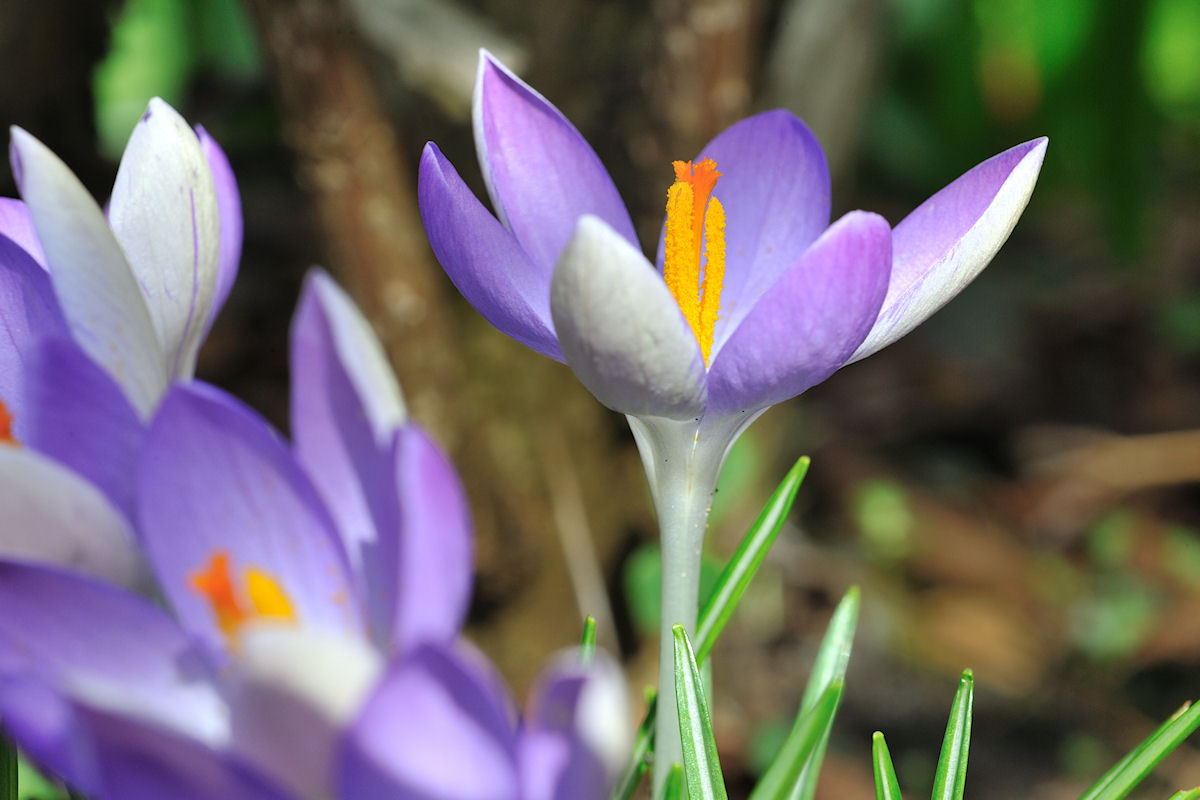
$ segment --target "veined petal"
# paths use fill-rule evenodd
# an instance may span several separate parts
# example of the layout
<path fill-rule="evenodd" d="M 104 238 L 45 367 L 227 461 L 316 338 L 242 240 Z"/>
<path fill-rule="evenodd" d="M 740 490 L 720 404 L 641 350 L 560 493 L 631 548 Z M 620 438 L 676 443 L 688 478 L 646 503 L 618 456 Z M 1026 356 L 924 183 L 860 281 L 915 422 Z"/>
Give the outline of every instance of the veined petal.
<path fill-rule="evenodd" d="M 339 736 L 357 714 L 378 679 L 384 665 L 378 652 L 363 638 L 335 636 L 305 628 L 260 625 L 250 626 L 239 640 L 238 676 L 229 702 L 232 710 L 232 748 L 299 797 L 333 797 L 333 777 Z"/>
<path fill-rule="evenodd" d="M 205 330 L 207 332 L 226 301 L 237 275 L 242 252 L 243 236 L 243 222 L 241 200 L 235 176 L 224 152 L 202 126 L 197 126 L 195 130 L 213 179 L 219 218 L 220 235 L 218 267 L 213 299 Z"/>
<path fill-rule="evenodd" d="M 602 219 L 631 245 L 638 243 L 629 215 L 608 173 L 577 129 L 547 100 L 486 52 L 481 50 L 473 110 L 474 133 L 481 169 L 498 217 L 513 234 L 543 275 L 548 276 L 574 231 L 577 218 L 588 213 Z"/>
<path fill-rule="evenodd" d="M 47 455 L 73 470 L 99 488 L 114 506 L 131 521 L 135 519 L 134 497 L 137 463 L 147 427 L 112 377 L 84 353 L 74 341 L 67 339 L 47 339 L 27 352 L 27 371 L 23 413 L 17 416 L 17 437 L 24 445 Z"/>
<path fill-rule="evenodd" d="M 855 210 L 834 223 L 762 297 L 731 336 L 713 363 L 709 375 L 709 414 L 716 415 L 751 413 L 795 396 L 822 381 L 843 365 L 872 327 L 886 291 L 891 263 L 891 231 L 883 217 Z"/>
<path fill-rule="evenodd" d="M 423 151 L 419 171 L 419 206 L 426 233 L 436 257 L 460 293 L 495 327 L 523 344 L 558 361 L 562 361 L 549 310 L 548 288 L 552 266 L 534 262 L 514 237 L 480 202 L 434 144 L 428 143 Z"/>
<path fill-rule="evenodd" d="M 22 201 L 11 198 L 0 198 L 0 234 L 10 239 L 26 252 L 42 269 L 46 269 L 46 258 L 27 207 Z"/>
<path fill-rule="evenodd" d="M 551 286 L 551 307 L 563 354 L 582 383 L 606 406 L 625 414 L 659 416 L 680 420 L 699 416 L 705 405 L 705 368 L 697 341 L 669 289 L 639 251 L 598 217 L 584 216 L 560 259 Z"/>
<path fill-rule="evenodd" d="M 424 645 L 393 662 L 342 742 L 338 796 L 360 800 L 446 800 L 519 800 L 513 724 L 492 668 L 477 657 L 443 646 Z"/>
<path fill-rule="evenodd" d="M 76 717 L 90 741 L 100 789 L 94 795 L 125 800 L 212 800 L 288 800 L 292 797 L 270 782 L 261 774 L 225 751 L 167 729 L 103 709 L 81 706 L 76 709 Z"/>
<path fill-rule="evenodd" d="M 144 294 L 163 349 L 165 371 L 172 377 L 190 377 L 213 304 L 220 257 L 220 217 L 212 174 L 196 134 L 175 110 L 156 97 L 133 131 L 119 167 L 108 209 L 109 223 Z"/>
<path fill-rule="evenodd" d="M 19 441 L 25 436 L 25 395 L 30 353 L 39 341 L 46 337 L 69 338 L 70 333 L 55 296 L 48 274 L 28 253 L 12 240 L 0 234 L 0 400 L 15 418 L 15 432 Z"/>
<path fill-rule="evenodd" d="M 368 555 L 367 561 L 386 567 L 390 563 L 393 586 L 392 648 L 399 650 L 410 648 L 421 640 L 453 641 L 466 617 L 473 580 L 473 552 L 472 529 L 464 490 L 451 463 L 431 439 L 416 426 L 408 426 L 396 433 L 393 460 L 399 523 L 395 531 L 381 531 L 380 544 L 387 537 L 396 537 L 396 557 L 391 560 Z"/>
<path fill-rule="evenodd" d="M 65 165 L 51 151 L 25 131 L 13 127 L 11 155 L 13 171 L 45 251 L 56 295 L 77 342 L 119 382 L 140 414 L 148 417 L 169 382 L 155 328 L 139 285 L 99 206 Z"/>
<path fill-rule="evenodd" d="M 741 120 L 720 133 L 702 151 L 697 159 L 714 159 L 721 174 L 713 195 L 721 201 L 726 217 L 726 262 L 721 297 L 721 306 L 714 332 L 714 355 L 764 294 L 830 224 L 830 177 L 824 153 L 814 135 L 802 121 L 786 110 L 772 110 Z"/>
<path fill-rule="evenodd" d="M 308 479 L 278 435 L 255 414 L 233 398 L 203 384 L 178 384 L 169 391 L 149 429 L 138 474 L 139 527 L 146 555 L 164 593 L 185 625 L 220 650 L 226 644 L 211 605 L 192 585 L 193 576 L 207 567 L 217 553 L 226 553 L 238 578 L 249 568 L 267 574 L 286 593 L 298 624 L 336 633 L 362 634 L 358 597 L 334 526 Z"/>
<path fill-rule="evenodd" d="M 856 361 L 874 353 L 905 335 L 961 291 L 990 261 L 1008 237 L 1029 200 L 1044 157 L 1048 139 L 1041 138 L 1017 146 L 983 162 L 932 196 L 897 225 L 893 233 L 893 264 L 891 284 L 874 328 L 849 360 Z"/>
<path fill-rule="evenodd" d="M 82 576 L 34 564 L 0 561 L 0 606 L 6 610 L 0 617 L 0 676 L 7 680 L 26 675 L 38 678 L 59 693 L 87 703 L 161 724 L 208 742 L 222 742 L 227 734 L 224 702 L 214 688 L 212 667 L 195 647 L 192 639 L 163 611 L 138 596 Z"/>
<path fill-rule="evenodd" d="M 59 463 L 28 448 L 17 448 L 0 444 L 0 504 L 4 519 L 0 541 L 0 552 L 3 556 L 59 565 L 90 574 L 118 584 L 131 585 L 142 575 L 143 568 L 136 547 L 135 535 L 126 519 L 93 485 Z"/>
<path fill-rule="evenodd" d="M 353 568 L 362 569 L 361 547 L 376 538 L 368 484 L 390 470 L 387 456 L 394 429 L 404 422 L 406 414 L 400 389 L 381 346 L 370 327 L 348 296 L 323 272 L 313 270 L 306 279 L 291 331 L 290 351 L 292 431 L 297 458 L 312 479 L 335 519 Z"/>

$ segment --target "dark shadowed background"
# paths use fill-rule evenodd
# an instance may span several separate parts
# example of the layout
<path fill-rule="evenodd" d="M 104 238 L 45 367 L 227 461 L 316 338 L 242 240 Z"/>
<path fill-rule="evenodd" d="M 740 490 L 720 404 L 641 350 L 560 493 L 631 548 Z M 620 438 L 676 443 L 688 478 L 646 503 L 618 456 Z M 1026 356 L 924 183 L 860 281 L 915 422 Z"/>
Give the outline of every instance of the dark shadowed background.
<path fill-rule="evenodd" d="M 732 794 L 742 797 L 790 725 L 819 635 L 835 602 L 851 584 L 863 586 L 864 607 L 845 700 L 822 781 L 821 798 L 870 797 L 870 731 L 882 728 L 912 797 L 927 793 L 958 671 L 973 666 L 978 682 L 969 789 L 972 798 L 1071 798 L 1183 701 L 1200 696 L 1200 64 L 1200 5 L 1193 0 L 893 0 L 247 0 L 6 0 L 0 18 L 0 120 L 25 127 L 55 149 L 103 200 L 126 136 L 151 95 L 161 95 L 224 144 L 241 184 L 247 233 L 240 278 L 202 356 L 200 375 L 241 395 L 286 430 L 286 332 L 303 271 L 322 263 L 354 293 L 388 346 L 416 419 L 431 429 L 462 470 L 477 525 L 478 577 L 469 633 L 523 693 L 545 655 L 576 640 L 583 612 L 600 618 L 601 641 L 623 657 L 634 693 L 655 675 L 656 535 L 639 462 L 623 419 L 597 405 L 567 370 L 494 332 L 453 290 L 425 245 L 415 202 L 416 163 L 425 140 L 435 140 L 481 195 L 470 130 L 470 94 L 479 46 L 488 47 L 566 113 L 608 165 L 651 252 L 675 158 L 689 158 L 720 128 L 754 111 L 783 105 L 806 119 L 826 149 L 834 175 L 834 217 L 854 207 L 880 211 L 894 224 L 932 192 L 991 154 L 1041 134 L 1051 139 L 1039 186 L 1013 237 L 978 281 L 913 335 L 766 415 L 739 444 L 727 467 L 708 539 L 715 573 L 794 458 L 809 453 L 814 463 L 789 525 L 714 656 L 716 726 Z M 1200 752 L 1186 744 L 1144 796 L 1200 783 Z"/>

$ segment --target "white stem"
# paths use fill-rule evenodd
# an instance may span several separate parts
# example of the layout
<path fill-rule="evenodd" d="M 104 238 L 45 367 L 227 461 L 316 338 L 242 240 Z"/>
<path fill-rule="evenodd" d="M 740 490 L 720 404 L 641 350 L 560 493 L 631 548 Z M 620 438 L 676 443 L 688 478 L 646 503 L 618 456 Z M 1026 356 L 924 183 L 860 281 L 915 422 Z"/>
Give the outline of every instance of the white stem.
<path fill-rule="evenodd" d="M 674 688 L 674 645 L 672 625 L 682 624 L 690 636 L 694 636 L 697 621 L 699 582 L 705 530 L 721 467 L 734 441 L 757 414 L 737 419 L 720 421 L 716 425 L 692 421 L 681 422 L 660 418 L 628 418 L 639 448 L 656 507 L 661 535 L 661 602 L 659 690 L 656 725 L 653 776 L 654 798 L 660 795 L 672 764 L 683 762 Z"/>

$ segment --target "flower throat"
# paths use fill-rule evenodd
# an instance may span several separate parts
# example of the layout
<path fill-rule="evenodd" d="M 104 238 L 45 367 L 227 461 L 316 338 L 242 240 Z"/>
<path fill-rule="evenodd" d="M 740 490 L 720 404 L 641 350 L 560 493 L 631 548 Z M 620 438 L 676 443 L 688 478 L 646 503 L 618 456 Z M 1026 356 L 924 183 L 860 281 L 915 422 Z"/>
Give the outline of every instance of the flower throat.
<path fill-rule="evenodd" d="M 668 191 L 664 256 L 664 281 L 672 293 L 696 337 L 707 367 L 712 347 L 715 325 L 718 316 L 725 263 L 725 214 L 720 201 L 711 194 L 720 175 L 713 159 L 705 159 L 694 165 L 691 161 L 674 161 L 675 181 Z"/>

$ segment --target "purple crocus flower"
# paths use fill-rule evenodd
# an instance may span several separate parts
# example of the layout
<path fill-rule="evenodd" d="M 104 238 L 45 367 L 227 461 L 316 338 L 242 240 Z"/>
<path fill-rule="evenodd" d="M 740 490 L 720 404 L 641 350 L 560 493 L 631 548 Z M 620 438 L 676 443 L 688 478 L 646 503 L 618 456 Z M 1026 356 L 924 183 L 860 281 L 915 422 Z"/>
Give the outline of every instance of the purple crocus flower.
<path fill-rule="evenodd" d="M 505 692 L 476 654 L 454 641 L 466 611 L 471 569 L 470 533 L 463 493 L 453 469 L 429 439 L 405 419 L 399 389 L 365 320 L 341 290 L 320 272 L 308 278 L 292 330 L 295 451 L 254 413 L 228 395 L 201 383 L 177 384 L 168 390 L 148 428 L 136 473 L 136 513 L 141 547 L 170 613 L 117 587 L 45 565 L 0 560 L 0 718 L 23 749 L 52 772 L 96 798 L 375 796 L 387 786 L 404 787 L 387 796 L 448 797 L 440 787 L 462 787 L 461 797 L 589 797 L 580 782 L 603 762 L 579 725 L 596 680 L 611 684 L 612 671 L 557 670 L 524 726 L 518 728 Z M 64 523 L 50 502 L 31 505 L 24 522 L 41 530 Z M 400 735 L 426 748 L 389 754 Z M 429 767 L 456 765 L 438 784 Z"/>
<path fill-rule="evenodd" d="M 603 404 L 630 417 L 663 530 L 662 653 L 673 653 L 672 622 L 694 630 L 701 545 L 718 473 L 735 438 L 766 408 L 804 392 L 846 364 L 868 356 L 904 335 L 953 297 L 983 269 L 1006 239 L 1030 197 L 1045 151 L 1045 138 L 1021 144 L 980 164 L 930 198 L 893 228 L 878 214 L 855 210 L 830 225 L 830 181 L 824 153 L 804 123 L 785 110 L 768 111 L 738 122 L 715 137 L 692 162 L 676 162 L 656 264 L 641 253 L 628 212 L 600 160 L 575 128 L 553 105 L 485 52 L 481 55 L 473 114 L 477 154 L 495 215 L 479 201 L 432 142 L 423 151 L 419 175 L 420 210 L 433 251 L 458 290 L 497 328 L 544 355 L 566 363 Z M 679 759 L 673 706 L 665 703 L 658 718 L 659 762 Z M 668 657 L 660 669 L 661 686 L 671 685 L 672 666 Z"/>
<path fill-rule="evenodd" d="M 106 213 L 91 197 L 67 167 L 43 145 L 19 127 L 12 130 L 11 162 L 24 201 L 0 198 L 0 326 L 9 334 L 0 341 L 0 414 L 8 423 L 0 440 L 22 448 L 0 447 L 0 506 L 18 509 L 37 506 L 47 497 L 74 497 L 74 505 L 59 510 L 75 524 L 43 530 L 9 524 L 0 538 L 2 552 L 36 557 L 79 568 L 126 584 L 140 575 L 131 530 L 134 466 L 147 421 L 171 380 L 191 378 L 199 346 L 228 294 L 237 271 L 242 237 L 240 198 L 224 152 L 202 128 L 193 129 L 169 106 L 156 98 L 136 126 L 123 156 Z"/>

